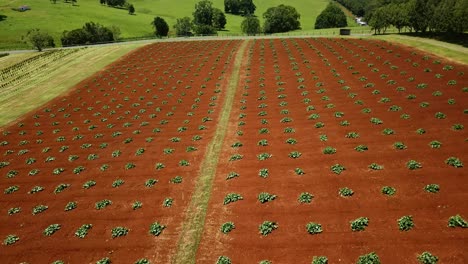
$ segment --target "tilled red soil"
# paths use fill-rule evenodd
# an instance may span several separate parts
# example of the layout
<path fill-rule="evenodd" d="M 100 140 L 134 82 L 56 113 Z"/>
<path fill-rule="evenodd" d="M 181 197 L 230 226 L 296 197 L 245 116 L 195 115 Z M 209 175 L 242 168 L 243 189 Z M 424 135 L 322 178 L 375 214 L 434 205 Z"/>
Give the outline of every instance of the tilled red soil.
<path fill-rule="evenodd" d="M 449 217 L 459 214 L 468 221 L 466 182 L 467 145 L 468 68 L 408 48 L 372 40 L 320 39 L 253 40 L 245 60 L 214 182 L 201 242 L 197 254 L 196 263 L 215 263 L 220 255 L 229 257 L 233 263 L 259 263 L 262 259 L 277 263 L 311 263 L 313 256 L 327 256 L 330 263 L 355 263 L 359 256 L 375 251 L 383 263 L 416 263 L 419 254 L 426 250 L 439 257 L 439 263 L 467 263 L 468 229 L 447 227 Z M 29 114 L 11 126 L 3 128 L 0 139 L 0 186 L 4 191 L 0 200 L 0 239 L 14 234 L 20 239 L 12 245 L 0 245 L 0 255 L 4 263 L 50 263 L 59 259 L 67 263 L 93 263 L 107 257 L 114 263 L 133 263 L 143 257 L 154 263 L 170 263 L 177 249 L 187 207 L 191 200 L 201 163 L 215 132 L 234 58 L 241 41 L 155 43 L 132 53 L 81 83 L 68 94 Z M 359 217 L 368 217 L 369 224 L 364 231 L 352 231 L 349 222 Z M 279 227 L 267 236 L 260 235 L 258 227 L 264 221 L 275 221 Z M 412 216 L 414 227 L 408 231 L 399 231 L 397 220 L 403 216 Z M 244 199 L 224 206 L 223 202 L 227 193 L 239 193 Z M 158 237 L 149 234 L 150 225 L 155 222 L 167 226 Z M 307 233 L 306 224 L 310 222 L 320 223 L 323 231 L 313 235 Z M 262 204 L 256 199 L 262 191 L 277 195 L 276 199 Z M 75 233 L 82 224 L 93 224 L 85 238 L 76 238 Z M 112 238 L 111 230 L 119 225 L 130 230 L 126 236 Z M 445 164 L 448 157 L 457 157 L 466 167 L 456 168 Z M 44 229 L 52 224 L 60 224 L 60 229 L 51 236 L 43 236 Z M 312 203 L 298 203 L 298 197 L 303 191 L 313 195 Z M 221 224 L 229 221 L 236 225 L 227 235 L 220 231 Z M 337 194 L 344 186 L 353 189 L 354 195 L 344 198 Z M 393 197 L 381 194 L 385 185 L 397 189 Z M 333 164 L 341 164 L 346 169 L 339 175 L 330 171 Z M 438 194 L 423 190 L 427 184 L 439 184 Z M 33 206 L 48 205 L 47 211 L 32 215 Z M 98 211 L 95 203 L 106 199 L 113 203 Z M 409 160 L 416 160 L 422 167 L 414 170 L 406 168 Z M 64 206 L 73 200 L 78 206 L 66 212 Z M 60 193 L 53 192 L 61 183 L 70 185 Z M 436 140 L 442 143 L 441 148 L 431 148 L 429 143 Z M 327 146 L 337 149 L 335 154 L 322 153 Z M 359 145 L 367 145 L 368 151 L 359 152 L 354 149 Z M 92 180 L 97 184 L 87 190 L 82 185 Z M 166 198 L 174 199 L 171 207 L 162 206 Z M 264 178 L 259 176 L 260 169 L 268 169 L 269 175 Z M 152 188 L 144 185 L 149 178 L 157 181 Z M 395 142 L 404 142 L 405 149 L 394 149 Z M 272 154 L 267 160 L 258 160 L 258 154 Z M 37 185 L 45 189 L 33 194 L 28 193 Z M 383 166 L 381 170 L 370 170 L 371 163 Z M 117 179 L 124 180 L 123 186 L 113 187 Z M 131 207 L 138 200 L 143 206 L 135 210 Z M 225 179 L 232 172 L 238 173 L 237 177 Z M 172 182 L 177 176 L 181 176 L 182 183 Z M 297 150 L 299 158 L 288 157 Z M 302 169 L 305 174 L 297 175 L 296 168 Z M 13 214 L 13 208 L 20 208 L 20 212 Z M 371 120 L 384 122 L 375 125 Z"/>
<path fill-rule="evenodd" d="M 132 263 L 143 257 L 154 263 L 168 263 L 176 249 L 186 208 L 191 199 L 201 160 L 216 128 L 215 124 L 223 97 L 224 78 L 230 69 L 230 63 L 240 41 L 160 43 L 147 46 L 126 56 L 89 79 L 81 83 L 67 95 L 57 99 L 25 117 L 12 126 L 3 128 L 0 163 L 2 161 L 0 186 L 6 193 L 8 188 L 19 187 L 16 192 L 0 195 L 0 236 L 2 240 L 9 235 L 16 235 L 20 240 L 12 245 L 1 245 L 2 263 L 49 263 L 59 260 L 69 263 L 93 263 L 107 256 L 114 263 Z M 149 235 L 150 225 L 155 222 L 167 226 L 159 236 Z M 85 238 L 77 238 L 74 233 L 82 224 L 93 224 Z M 112 238 L 111 230 L 117 226 L 126 227 L 129 231 L 126 236 Z M 43 235 L 44 229 L 52 224 L 61 224 L 60 230 L 50 236 Z M 105 199 L 113 203 L 100 211 L 95 208 L 95 203 Z M 32 208 L 41 204 L 49 207 L 46 211 L 33 215 Z M 62 183 L 70 185 L 63 192 L 54 194 L 55 188 Z M 64 211 L 66 203 L 76 201 L 76 210 Z M 43 191 L 32 194 L 27 193 L 35 186 L 44 187 Z M 81 186 L 92 179 L 97 185 L 88 189 Z M 166 198 L 173 198 L 172 207 L 163 207 Z M 147 179 L 153 179 L 158 182 L 152 187 L 145 186 Z M 135 211 L 131 205 L 138 200 L 143 206 Z M 20 212 L 12 215 L 7 214 L 10 208 L 20 208 Z M 113 187 L 113 182 L 120 179 L 125 183 L 118 187 Z M 181 183 L 170 182 L 177 176 L 183 178 Z M 164 168 L 157 170 L 156 163 L 165 164 Z M 61 174 L 55 175 L 53 170 L 63 168 Z M 140 148 L 145 150 L 140 156 L 136 154 Z M 29 166 L 26 161 L 31 158 L 35 160 Z M 184 160 L 188 162 L 188 167 L 179 163 Z M 37 174 L 29 175 L 31 170 L 38 170 Z M 81 166 L 84 171 L 75 170 Z M 194 147 L 192 152 L 187 147 Z M 198 140 L 193 139 L 197 134 Z"/>
<path fill-rule="evenodd" d="M 327 256 L 330 263 L 355 263 L 360 256 L 374 251 L 383 263 L 416 263 L 418 254 L 427 251 L 439 257 L 439 263 L 467 263 L 468 229 L 447 227 L 449 217 L 459 214 L 468 220 L 466 169 L 446 165 L 446 158 L 456 157 L 466 164 L 468 160 L 466 129 L 455 130 L 451 127 L 455 124 L 467 125 L 467 105 L 468 67 L 454 64 L 421 52 L 383 42 L 352 39 L 290 39 L 286 40 L 257 40 L 250 48 L 250 59 L 242 76 L 243 82 L 238 91 L 215 180 L 202 240 L 198 253 L 197 263 L 214 263 L 221 255 L 229 257 L 233 263 L 258 263 L 262 260 L 269 260 L 273 263 L 310 263 L 314 256 Z M 352 231 L 349 222 L 359 217 L 367 217 L 370 223 L 364 231 Z M 414 228 L 408 231 L 399 231 L 397 220 L 403 216 L 413 216 Z M 278 228 L 267 236 L 261 236 L 258 227 L 264 221 L 277 222 Z M 321 224 L 323 232 L 315 235 L 307 234 L 306 225 L 309 221 Z M 228 193 L 239 193 L 244 199 L 224 206 L 223 200 Z M 261 204 L 256 197 L 263 191 L 278 196 L 272 201 Z M 302 192 L 308 192 L 314 195 L 311 204 L 300 204 L 297 199 Z M 220 229 L 224 222 L 233 222 L 236 228 L 224 235 Z M 333 164 L 341 164 L 347 169 L 337 176 L 329 169 Z M 353 189 L 354 195 L 345 198 L 337 194 L 342 187 Z M 438 184 L 441 190 L 435 194 L 423 190 L 427 184 Z M 383 195 L 381 189 L 389 185 L 397 190 L 393 196 Z M 411 159 L 419 162 L 422 168 L 411 170 L 406 165 Z M 335 148 L 336 154 L 325 155 L 322 151 L 328 146 Z M 267 168 L 270 175 L 266 178 L 258 177 L 261 168 Z M 429 143 L 436 140 L 443 144 L 439 149 L 429 147 Z M 261 161 L 256 156 L 262 153 L 272 154 L 271 158 Z M 296 160 L 287 156 L 295 150 L 303 154 Z M 403 142 L 407 148 L 398 150 L 393 146 L 395 142 Z M 360 153 L 353 148 L 365 144 L 369 150 Z M 373 163 L 383 166 L 382 170 L 373 170 L 367 167 Z M 243 159 L 229 161 L 234 154 L 241 154 Z M 383 124 L 371 124 L 371 118 L 379 118 Z M 358 138 L 345 137 L 350 132 L 357 132 Z M 261 139 L 267 139 L 268 146 L 257 145 Z M 434 116 L 441 111 L 446 117 L 440 120 Z M 306 174 L 296 175 L 295 168 L 301 168 Z M 240 176 L 226 179 L 230 172 L 235 172 Z M 385 128 L 393 130 L 391 135 L 382 134 Z M 296 144 L 286 144 L 289 138 L 296 139 Z M 230 147 L 236 142 L 242 142 L 242 147 Z M 419 134 L 415 131 L 422 127 L 426 133 Z M 317 121 L 325 125 L 321 128 L 315 128 Z M 295 132 L 285 133 L 285 128 L 293 128 Z M 320 141 L 320 135 L 326 135 L 327 141 Z M 315 120 L 308 118 L 313 114 L 319 114 Z M 261 134 L 262 127 L 268 129 L 268 133 Z M 424 108 L 419 105 L 424 102 L 430 103 Z"/>

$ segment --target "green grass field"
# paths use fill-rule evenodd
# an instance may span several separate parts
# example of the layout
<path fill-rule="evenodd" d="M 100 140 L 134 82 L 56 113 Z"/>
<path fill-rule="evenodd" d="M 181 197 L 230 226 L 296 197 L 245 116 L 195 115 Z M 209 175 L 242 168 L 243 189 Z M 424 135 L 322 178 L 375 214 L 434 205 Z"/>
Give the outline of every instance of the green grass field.
<path fill-rule="evenodd" d="M 115 25 L 121 29 L 121 38 L 144 37 L 153 36 L 153 30 L 150 24 L 156 15 L 163 17 L 172 28 L 177 18 L 187 16 L 191 17 L 195 4 L 199 0 L 186 0 L 182 1 L 166 0 L 129 0 L 135 7 L 136 15 L 129 15 L 127 10 L 108 7 L 100 5 L 98 0 L 77 0 L 77 6 L 59 0 L 55 5 L 47 0 L 36 1 L 30 0 L 0 0 L 0 16 L 4 16 L 0 23 L 0 50 L 4 50 L 29 47 L 21 42 L 21 38 L 30 28 L 37 28 L 47 31 L 55 38 L 56 44 L 60 45 L 60 37 L 63 31 L 82 27 L 84 23 L 91 21 L 99 23 L 106 26 Z M 296 7 L 301 15 L 302 32 L 310 32 L 313 28 L 316 18 L 330 0 L 289 0 L 286 4 Z M 227 15 L 226 29 L 220 35 L 241 34 L 240 24 L 243 18 L 239 16 Z M 262 21 L 262 14 L 270 7 L 285 3 L 283 0 L 253 0 L 257 7 L 256 14 Z M 32 10 L 24 12 L 14 11 L 10 9 L 22 5 L 29 5 Z M 224 10 L 224 0 L 213 0 L 214 6 Z"/>

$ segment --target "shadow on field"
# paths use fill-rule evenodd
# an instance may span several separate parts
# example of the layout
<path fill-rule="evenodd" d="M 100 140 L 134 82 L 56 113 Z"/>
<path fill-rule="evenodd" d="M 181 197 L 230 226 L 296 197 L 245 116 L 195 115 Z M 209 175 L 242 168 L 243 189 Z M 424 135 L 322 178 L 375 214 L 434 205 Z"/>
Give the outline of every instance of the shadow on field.
<path fill-rule="evenodd" d="M 464 47 L 468 47 L 468 33 L 438 33 L 429 32 L 425 33 L 400 33 L 403 35 L 417 37 L 428 38 L 436 40 L 454 44 L 460 45 Z"/>
<path fill-rule="evenodd" d="M 0 15 L 0 21 L 6 20 L 7 16 L 5 15 Z"/>

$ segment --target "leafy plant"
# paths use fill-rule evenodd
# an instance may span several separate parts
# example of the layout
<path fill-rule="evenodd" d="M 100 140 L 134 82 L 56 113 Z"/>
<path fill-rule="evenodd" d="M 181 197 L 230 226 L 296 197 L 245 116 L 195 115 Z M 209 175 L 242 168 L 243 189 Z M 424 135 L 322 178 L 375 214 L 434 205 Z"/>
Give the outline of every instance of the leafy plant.
<path fill-rule="evenodd" d="M 460 168 L 463 167 L 463 164 L 458 158 L 454 157 L 450 157 L 446 159 L 445 163 L 448 165 L 452 166 L 456 168 Z"/>
<path fill-rule="evenodd" d="M 360 217 L 350 222 L 351 223 L 351 227 L 352 231 L 364 231 L 366 227 L 367 227 L 369 223 L 369 219 L 366 217 Z"/>
<path fill-rule="evenodd" d="M 88 181 L 83 184 L 83 188 L 86 189 L 88 189 L 96 185 L 96 182 L 94 180 L 90 180 Z"/>
<path fill-rule="evenodd" d="M 356 132 L 349 132 L 344 136 L 347 138 L 352 138 L 354 139 L 359 137 L 359 134 Z"/>
<path fill-rule="evenodd" d="M 257 159 L 262 161 L 265 160 L 266 160 L 272 157 L 273 156 L 269 153 L 261 153 L 257 155 Z"/>
<path fill-rule="evenodd" d="M 119 187 L 124 184 L 124 180 L 120 179 L 115 180 L 112 184 L 112 187 L 115 188 Z"/>
<path fill-rule="evenodd" d="M 173 202 L 173 199 L 169 197 L 167 198 L 165 198 L 163 202 L 163 207 L 171 207 Z"/>
<path fill-rule="evenodd" d="M 112 201 L 108 200 L 109 199 L 105 199 L 100 201 L 99 201 L 95 203 L 95 208 L 98 210 L 104 209 L 106 207 L 112 204 Z"/>
<path fill-rule="evenodd" d="M 134 264 L 150 264 L 150 261 L 145 258 L 140 258 L 142 259 L 138 259 Z"/>
<path fill-rule="evenodd" d="M 313 264 L 328 264 L 328 258 L 325 256 L 313 256 L 312 263 Z"/>
<path fill-rule="evenodd" d="M 232 263 L 230 259 L 231 258 L 229 258 L 225 256 L 221 256 L 217 259 L 216 264 L 230 264 Z"/>
<path fill-rule="evenodd" d="M 330 169 L 331 169 L 332 172 L 339 175 L 340 174 L 345 170 L 347 169 L 342 165 L 338 164 L 333 164 L 335 165 L 332 165 Z"/>
<path fill-rule="evenodd" d="M 274 195 L 267 192 L 261 192 L 258 196 L 258 201 L 259 199 L 260 203 L 264 203 L 272 201 L 276 199 L 277 197 L 277 195 Z"/>
<path fill-rule="evenodd" d="M 21 212 L 21 207 L 13 207 L 8 210 L 8 215 L 13 215 Z"/>
<path fill-rule="evenodd" d="M 44 205 L 39 205 L 35 206 L 32 210 L 32 214 L 35 215 L 43 212 L 48 209 L 48 206 Z"/>
<path fill-rule="evenodd" d="M 310 222 L 306 224 L 306 229 L 308 233 L 313 235 L 316 234 L 322 233 L 323 231 L 321 224 L 316 223 L 312 222 Z"/>
<path fill-rule="evenodd" d="M 14 186 L 11 186 L 7 188 L 4 190 L 4 194 L 10 194 L 15 192 L 19 190 L 19 187 L 16 185 L 12 185 Z"/>
<path fill-rule="evenodd" d="M 336 153 L 336 149 L 332 147 L 328 146 L 323 150 L 323 154 L 334 154 Z"/>
<path fill-rule="evenodd" d="M 263 223 L 259 225 L 259 230 L 261 235 L 266 236 L 278 228 L 277 222 L 265 221 Z"/>
<path fill-rule="evenodd" d="M 298 200 L 301 203 L 311 203 L 311 202 L 314 197 L 313 195 L 307 192 L 304 192 L 299 195 Z"/>
<path fill-rule="evenodd" d="M 169 181 L 172 183 L 177 184 L 182 183 L 183 178 L 180 176 L 176 176 Z"/>
<path fill-rule="evenodd" d="M 370 120 L 370 122 L 377 125 L 379 124 L 383 124 L 383 121 L 378 118 L 372 117 Z"/>
<path fill-rule="evenodd" d="M 427 192 L 434 193 L 438 193 L 440 190 L 440 186 L 437 184 L 429 184 L 425 186 L 424 189 Z"/>
<path fill-rule="evenodd" d="M 414 225 L 413 221 L 412 216 L 404 216 L 399 219 L 398 218 L 398 222 L 399 230 L 402 231 L 407 231 L 411 230 L 414 226 Z"/>
<path fill-rule="evenodd" d="M 6 235 L 8 236 L 4 239 L 3 244 L 4 245 L 8 245 L 6 246 L 14 244 L 18 241 L 19 241 L 19 237 L 17 235 L 11 234 L 10 235 Z"/>
<path fill-rule="evenodd" d="M 235 228 L 235 226 L 233 222 L 225 222 L 227 223 L 223 223 L 221 227 L 221 232 L 225 234 L 229 233 L 231 231 Z"/>
<path fill-rule="evenodd" d="M 60 184 L 55 188 L 54 193 L 55 194 L 61 193 L 62 192 L 69 187 L 70 187 L 70 184 L 66 184 L 62 183 Z"/>
<path fill-rule="evenodd" d="M 240 194 L 234 193 L 230 193 L 225 196 L 223 204 L 226 205 L 230 203 L 237 202 L 235 201 L 243 200 L 243 198 Z"/>
<path fill-rule="evenodd" d="M 418 162 L 414 160 L 409 160 L 411 161 L 408 161 L 406 165 L 408 169 L 412 170 L 416 170 L 417 169 L 422 168 L 422 167 L 421 163 Z"/>
<path fill-rule="evenodd" d="M 417 256 L 417 261 L 418 259 L 419 263 L 426 264 L 436 264 L 438 261 L 438 257 L 433 255 L 429 252 L 426 251 Z"/>
<path fill-rule="evenodd" d="M 293 152 L 290 152 L 288 156 L 291 158 L 295 159 L 300 157 L 302 154 L 300 152 L 296 151 L 291 151 Z"/>
<path fill-rule="evenodd" d="M 363 255 L 360 256 L 357 261 L 357 264 L 380 264 L 380 260 L 377 254 L 373 252 Z"/>
<path fill-rule="evenodd" d="M 349 197 L 353 195 L 354 193 L 355 192 L 351 189 L 347 187 L 344 187 L 339 189 L 339 195 L 343 197 Z"/>
<path fill-rule="evenodd" d="M 61 226 L 60 224 L 52 224 L 50 225 L 44 229 L 43 234 L 46 236 L 51 236 L 56 232 L 59 230 L 60 230 Z"/>
<path fill-rule="evenodd" d="M 445 119 L 446 117 L 446 115 L 444 113 L 440 112 L 436 112 L 435 117 L 438 119 Z"/>
<path fill-rule="evenodd" d="M 79 238 L 85 238 L 88 233 L 88 231 L 92 228 L 92 224 L 83 224 L 82 226 L 78 228 L 75 232 L 75 236 Z"/>
<path fill-rule="evenodd" d="M 156 163 L 155 168 L 157 169 L 155 170 L 160 170 L 166 167 L 165 166 L 163 163 Z"/>
<path fill-rule="evenodd" d="M 429 143 L 429 144 L 431 148 L 437 148 L 437 149 L 441 147 L 442 145 L 442 143 L 436 140 L 432 141 Z"/>
<path fill-rule="evenodd" d="M 407 148 L 405 144 L 402 142 L 395 142 L 393 145 L 395 149 L 402 150 Z"/>
<path fill-rule="evenodd" d="M 118 227 L 113 228 L 111 231 L 111 237 L 114 238 L 124 236 L 126 236 L 130 230 L 125 227 L 118 226 Z"/>
<path fill-rule="evenodd" d="M 396 189 L 392 187 L 388 186 L 384 186 L 384 188 L 383 186 L 381 190 L 382 194 L 384 194 L 390 196 L 394 195 L 396 193 Z"/>
<path fill-rule="evenodd" d="M 393 135 L 395 133 L 394 130 L 393 130 L 389 128 L 385 128 L 384 130 L 383 128 L 382 134 L 387 135 Z"/>
<path fill-rule="evenodd" d="M 267 178 L 269 175 L 269 170 L 265 168 L 261 168 L 263 169 L 260 169 L 258 175 L 263 178 Z"/>
<path fill-rule="evenodd" d="M 376 163 L 373 163 L 371 164 L 367 167 L 373 170 L 382 170 L 384 167 L 383 166 Z"/>
<path fill-rule="evenodd" d="M 243 155 L 239 154 L 236 154 L 232 155 L 229 159 L 229 161 L 234 161 L 241 160 L 243 157 Z"/>
<path fill-rule="evenodd" d="M 302 175 L 306 173 L 300 168 L 295 168 L 294 170 L 297 175 Z"/>
<path fill-rule="evenodd" d="M 147 181 L 146 179 L 145 186 L 149 188 L 154 186 L 158 181 L 155 179 L 148 179 Z"/>
<path fill-rule="evenodd" d="M 464 220 L 461 216 L 457 214 L 458 215 L 452 216 L 450 217 L 448 221 L 448 226 L 451 227 L 455 227 L 468 228 L 468 224 L 466 220 Z"/>
<path fill-rule="evenodd" d="M 159 236 L 163 231 L 166 227 L 165 225 L 161 225 L 160 223 L 156 222 L 155 222 L 151 224 L 149 229 L 149 233 L 155 236 Z"/>
<path fill-rule="evenodd" d="M 365 145 L 359 145 L 354 148 L 354 149 L 359 152 L 363 152 L 368 150 L 368 147 Z"/>
<path fill-rule="evenodd" d="M 70 211 L 76 208 L 77 206 L 77 202 L 73 201 L 70 201 L 72 202 L 68 202 L 65 206 L 65 210 L 64 208 L 65 211 Z"/>

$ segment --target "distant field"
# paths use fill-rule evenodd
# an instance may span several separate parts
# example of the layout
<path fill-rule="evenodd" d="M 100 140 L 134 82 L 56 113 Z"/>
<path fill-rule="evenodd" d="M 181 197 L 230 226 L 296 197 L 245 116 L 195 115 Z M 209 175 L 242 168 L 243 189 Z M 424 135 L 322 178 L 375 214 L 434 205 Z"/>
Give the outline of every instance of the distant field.
<path fill-rule="evenodd" d="M 19 40 L 30 28 L 39 28 L 47 31 L 54 36 L 56 43 L 60 45 L 60 37 L 63 31 L 81 27 L 85 23 L 91 21 L 102 24 L 106 26 L 117 25 L 121 30 L 123 38 L 152 36 L 153 30 L 150 23 L 155 16 L 161 16 L 167 21 L 171 28 L 177 18 L 185 16 L 192 16 L 195 4 L 198 0 L 175 1 L 171 0 L 148 0 L 128 1 L 136 7 L 136 15 L 129 15 L 127 11 L 100 5 L 98 0 L 77 0 L 76 6 L 60 1 L 53 5 L 50 1 L 14 0 L 0 0 L 0 15 L 6 16 L 0 22 L 0 49 L 4 50 L 28 47 Z M 289 0 L 287 4 L 296 7 L 301 15 L 302 30 L 306 32 L 312 30 L 317 16 L 325 7 L 329 0 Z M 227 15 L 226 31 L 220 32 L 220 34 L 241 34 L 240 25 L 242 20 L 240 16 Z M 268 8 L 286 2 L 279 0 L 254 0 L 257 7 L 256 14 L 262 21 L 262 15 Z M 10 9 L 23 5 L 29 5 L 32 10 L 25 12 L 17 12 Z M 224 10 L 224 0 L 213 0 L 214 6 Z"/>

